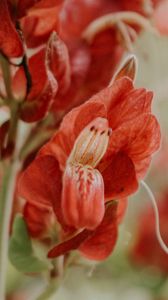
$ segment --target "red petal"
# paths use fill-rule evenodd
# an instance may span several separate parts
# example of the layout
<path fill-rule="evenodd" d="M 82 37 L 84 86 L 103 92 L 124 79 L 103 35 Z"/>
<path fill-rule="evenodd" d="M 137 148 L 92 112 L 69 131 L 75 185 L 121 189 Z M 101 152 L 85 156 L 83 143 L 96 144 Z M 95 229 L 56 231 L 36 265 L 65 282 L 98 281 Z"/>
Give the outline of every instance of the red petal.
<path fill-rule="evenodd" d="M 1 21 L 0 30 L 0 49 L 4 54 L 5 55 L 9 57 L 18 57 L 23 55 L 23 48 L 22 43 L 18 34 L 10 17 L 7 5 L 6 0 L 1 0 L 0 3 L 0 23 Z"/>
<path fill-rule="evenodd" d="M 60 29 L 64 40 L 71 41 L 80 37 L 82 32 L 90 22 L 99 16 L 114 10 L 116 5 L 113 3 L 109 3 L 112 1 L 106 0 L 94 0 L 90 1 L 84 0 L 68 0 L 70 1 L 65 1 L 60 17 Z"/>
<path fill-rule="evenodd" d="M 46 51 L 42 50 L 30 58 L 29 65 L 29 69 L 31 74 L 32 80 L 32 88 L 29 94 L 27 100 L 23 104 L 21 113 L 21 117 L 24 121 L 28 122 L 32 122 L 37 121 L 44 117 L 48 111 L 54 99 L 57 89 L 57 82 L 48 64 L 48 61 L 52 60 L 52 56 L 47 53 L 47 58 L 45 52 Z M 38 73 L 37 71 L 38 68 Z"/>
<path fill-rule="evenodd" d="M 103 177 L 105 189 L 105 199 L 108 200 L 117 199 L 125 197 L 131 194 L 137 190 L 138 186 L 134 165 L 130 158 L 125 154 L 126 153 L 120 152 L 118 153 L 112 157 L 111 162 L 107 161 L 108 165 L 101 173 Z"/>
<path fill-rule="evenodd" d="M 129 90 L 125 91 L 125 95 L 123 95 L 123 97 L 118 99 L 118 103 L 115 103 L 117 104 L 113 106 L 113 102 L 108 112 L 108 117 L 110 126 L 114 129 L 121 125 L 121 124 L 139 116 L 144 113 L 149 113 L 151 110 L 151 102 L 153 97 L 153 93 L 149 91 L 148 93 L 144 88 L 138 89 L 136 89 L 132 88 L 132 90 Z M 122 79 L 121 82 L 122 84 Z"/>
<path fill-rule="evenodd" d="M 84 44 L 86 43 L 81 43 L 70 53 L 71 63 L 71 84 L 68 90 L 65 95 L 61 95 L 57 94 L 55 100 L 53 104 L 52 111 L 57 114 L 59 110 L 60 111 L 68 111 L 75 106 L 81 104 L 80 99 L 81 101 L 81 89 L 86 78 L 90 64 L 90 53 L 88 47 Z"/>
<path fill-rule="evenodd" d="M 50 230 L 52 225 L 52 222 L 54 222 L 54 214 L 52 209 L 50 206 L 46 206 L 40 203 L 33 203 L 27 202 L 24 208 L 24 213 L 23 211 L 24 217 L 24 218 L 28 227 L 29 233 L 30 233 L 32 237 L 36 238 L 38 237 L 39 238 L 44 237 L 48 230 Z"/>
<path fill-rule="evenodd" d="M 49 206 L 52 206 L 52 203 L 60 202 L 61 192 L 61 173 L 59 167 L 58 161 L 54 157 L 50 156 L 45 156 L 41 157 L 37 157 L 23 173 L 19 181 L 18 190 L 19 196 L 23 197 L 28 201 L 37 204 L 41 204 Z"/>
<path fill-rule="evenodd" d="M 102 89 L 108 86 L 113 74 L 116 66 L 119 62 L 123 53 L 123 49 L 119 45 L 116 38 L 116 34 L 115 30 L 107 30 L 97 35 L 90 45 L 90 52 L 91 58 L 90 67 L 80 96 L 82 101 L 86 100 Z"/>
<path fill-rule="evenodd" d="M 95 231 L 84 230 L 75 236 L 70 239 L 63 242 L 57 245 L 49 251 L 48 256 L 49 258 L 53 258 L 58 256 L 63 255 L 69 251 L 79 249 L 83 254 L 89 258 L 97 260 L 101 260 L 108 256 L 111 252 L 115 244 L 117 237 L 117 231 L 116 210 L 117 206 L 113 203 L 108 205 L 103 220 L 100 224 Z M 96 254 L 97 251 L 97 256 Z"/>
<path fill-rule="evenodd" d="M 70 74 L 70 64 L 68 50 L 66 45 L 59 37 L 56 33 L 57 32 L 53 32 L 50 37 L 49 42 L 48 40 L 47 55 L 49 58 L 49 66 L 58 82 L 59 94 L 65 94 L 70 85 L 70 79 L 71 81 Z"/>
<path fill-rule="evenodd" d="M 114 248 L 117 238 L 117 220 L 116 216 L 117 204 L 111 203 L 113 204 L 109 204 L 106 210 L 104 218 L 102 222 L 97 228 L 92 235 L 81 244 L 79 248 L 83 255 L 89 259 L 96 260 L 100 261 L 103 260 L 109 256 Z"/>
<path fill-rule="evenodd" d="M 21 23 L 22 31 L 23 31 L 27 46 L 30 48 L 36 47 L 42 44 L 46 43 L 50 35 L 54 30 L 58 31 L 58 18 L 60 10 L 60 6 L 56 6 L 56 7 L 41 9 L 34 9 L 28 12 L 28 15 L 21 19 Z"/>
<path fill-rule="evenodd" d="M 159 148 L 160 144 L 160 127 L 156 119 L 153 115 L 149 114 L 143 114 L 138 117 L 123 124 L 115 130 L 113 132 L 110 140 L 109 147 L 105 156 L 104 161 L 108 160 L 113 154 L 119 151 L 124 151 L 130 157 L 133 162 L 135 166 L 135 170 L 138 176 L 143 173 L 148 165 L 149 160 L 151 155 Z M 144 167 L 143 165 L 144 162 Z"/>
<path fill-rule="evenodd" d="M 134 88 L 132 80 L 126 77 L 124 77 L 114 82 L 110 87 L 104 89 L 99 93 L 92 97 L 91 99 L 103 102 L 107 108 L 108 114 L 108 118 L 110 126 L 113 130 L 123 123 L 137 117 L 141 114 L 151 112 L 151 102 L 153 95 L 153 93 L 149 91 L 149 92 L 142 88 L 140 89 L 136 89 Z"/>
<path fill-rule="evenodd" d="M 58 221 L 63 226 L 64 230 L 68 230 L 67 226 L 64 224 L 62 215 L 61 204 L 61 199 L 62 179 L 62 175 L 60 171 L 58 161 L 52 156 L 47 155 L 45 156 L 41 156 L 36 158 L 24 172 L 19 181 L 18 190 L 18 195 L 22 197 L 27 200 L 27 201 L 36 205 L 52 206 L 56 214 Z"/>
<path fill-rule="evenodd" d="M 17 4 L 17 9 L 19 13 L 19 17 L 21 17 L 25 15 L 27 10 L 31 8 L 32 7 L 37 9 L 38 8 L 48 8 L 53 7 L 62 3 L 64 1 L 62 0 L 19 0 Z"/>
<path fill-rule="evenodd" d="M 64 242 L 59 244 L 53 248 L 49 251 L 48 256 L 50 258 L 54 258 L 64 254 L 72 250 L 76 250 L 80 245 L 92 232 L 87 230 L 83 230 L 83 231 L 79 233 L 79 234 Z"/>
<path fill-rule="evenodd" d="M 67 225 L 77 228 L 86 228 L 91 230 L 95 228 L 99 225 L 102 220 L 104 213 L 105 206 L 104 203 L 104 186 L 101 174 L 97 170 L 87 166 L 75 165 L 68 165 L 65 170 L 63 181 L 62 206 L 62 210 L 64 219 Z"/>

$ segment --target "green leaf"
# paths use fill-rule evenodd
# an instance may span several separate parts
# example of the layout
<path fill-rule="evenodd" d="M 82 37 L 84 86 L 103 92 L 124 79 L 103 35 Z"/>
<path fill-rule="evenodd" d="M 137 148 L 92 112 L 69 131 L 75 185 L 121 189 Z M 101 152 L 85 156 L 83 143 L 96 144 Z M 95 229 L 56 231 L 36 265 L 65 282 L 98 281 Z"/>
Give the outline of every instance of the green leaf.
<path fill-rule="evenodd" d="M 38 273 L 47 270 L 49 267 L 47 263 L 42 261 L 34 255 L 31 240 L 28 234 L 27 228 L 24 219 L 19 215 L 17 215 L 14 221 L 12 236 L 11 237 L 9 247 L 9 258 L 11 262 L 16 268 L 18 271 L 29 273 L 29 272 L 34 273 Z"/>

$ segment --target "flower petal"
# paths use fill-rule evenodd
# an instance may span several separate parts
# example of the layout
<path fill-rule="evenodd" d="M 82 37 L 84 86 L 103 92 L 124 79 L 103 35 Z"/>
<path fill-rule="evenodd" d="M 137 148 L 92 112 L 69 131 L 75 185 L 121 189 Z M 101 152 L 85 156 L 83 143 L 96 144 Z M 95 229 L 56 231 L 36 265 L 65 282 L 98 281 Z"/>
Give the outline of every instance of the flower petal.
<path fill-rule="evenodd" d="M 72 250 L 76 250 L 80 245 L 92 232 L 88 230 L 84 230 L 78 234 L 70 239 L 67 240 L 57 245 L 48 252 L 48 258 L 54 258 L 64 254 Z"/>
<path fill-rule="evenodd" d="M 32 237 L 35 238 L 41 238 L 47 236 L 47 232 L 51 229 L 52 224 L 54 221 L 54 217 L 55 219 L 54 213 L 51 207 L 40 203 L 33 203 L 27 202 L 24 207 L 24 211 L 23 212 L 24 218 L 28 227 L 29 232 Z"/>
<path fill-rule="evenodd" d="M 104 89 L 90 99 L 95 100 L 102 102 L 106 106 L 108 113 L 107 117 L 109 121 L 110 127 L 114 130 L 123 123 L 133 119 L 134 118 L 139 117 L 140 114 L 147 113 L 151 112 L 151 102 L 153 95 L 153 93 L 142 88 L 138 89 L 134 88 L 132 80 L 126 77 L 122 77 L 122 78 L 115 81 L 111 86 Z"/>
<path fill-rule="evenodd" d="M 23 17 L 26 13 L 28 10 L 28 9 L 32 8 L 32 7 L 37 9 L 38 8 L 40 9 L 53 7 L 62 3 L 64 1 L 62 0 L 18 0 L 17 3 L 17 8 L 19 15 L 19 17 Z"/>
<path fill-rule="evenodd" d="M 95 94 L 102 90 L 103 88 L 107 87 L 111 79 L 114 72 L 116 66 L 119 62 L 123 54 L 123 48 L 118 44 L 116 33 L 116 29 L 111 29 L 102 32 L 96 35 L 96 36 L 92 42 L 89 46 L 91 58 L 90 67 L 85 81 L 80 94 L 81 101 L 85 101 Z"/>
<path fill-rule="evenodd" d="M 97 260 L 101 260 L 107 257 L 111 252 L 115 244 L 117 237 L 117 229 L 116 212 L 117 206 L 116 208 L 116 203 L 110 203 L 107 208 L 103 219 L 101 223 L 94 232 L 86 229 L 81 232 L 75 236 L 57 245 L 49 251 L 48 256 L 49 258 L 53 258 L 58 256 L 63 255 L 69 251 L 79 249 L 83 254 L 89 258 Z"/>
<path fill-rule="evenodd" d="M 113 131 L 109 144 L 109 149 L 108 149 L 104 158 L 104 161 L 108 160 L 113 154 L 119 151 L 124 151 L 130 157 L 133 162 L 135 166 L 135 170 L 138 176 L 144 173 L 149 164 L 149 160 L 151 155 L 159 148 L 160 144 L 160 127 L 156 119 L 153 115 L 149 114 L 142 114 L 142 115 L 134 119 L 124 123 L 119 127 Z"/>
<path fill-rule="evenodd" d="M 37 157 L 23 173 L 19 181 L 18 190 L 18 194 L 25 199 L 30 202 L 37 204 L 39 203 L 45 205 L 50 206 L 54 203 L 60 201 L 61 193 L 61 173 L 59 167 L 58 161 L 54 157 L 45 155 L 47 156 Z"/>
<path fill-rule="evenodd" d="M 1 0 L 0 3 L 0 20 L 1 24 L 0 29 L 0 49 L 4 55 L 8 56 L 9 57 L 18 57 L 23 55 L 23 48 L 21 40 L 18 33 L 17 32 L 11 19 L 10 16 L 6 0 Z"/>
<path fill-rule="evenodd" d="M 31 203 L 35 205 L 41 205 L 53 207 L 55 213 L 58 221 L 62 226 L 65 231 L 69 229 L 67 227 L 64 223 L 62 215 L 61 204 L 62 175 L 59 166 L 58 161 L 52 156 L 47 155 L 45 156 L 41 156 L 37 157 L 23 173 L 19 181 L 18 188 L 18 195 L 26 200 Z"/>
<path fill-rule="evenodd" d="M 32 79 L 32 88 L 26 100 L 22 105 L 21 116 L 22 120 L 29 122 L 33 122 L 37 121 L 41 119 L 45 116 L 49 109 L 54 99 L 58 87 L 57 82 L 51 70 L 49 65 L 49 61 L 52 61 L 52 57 L 53 53 L 48 54 L 44 49 L 39 52 L 31 57 L 29 61 L 29 68 Z M 38 67 L 38 72 L 36 71 Z"/>
<path fill-rule="evenodd" d="M 125 197 L 131 194 L 137 190 L 138 186 L 134 165 L 130 158 L 129 159 L 128 155 L 123 152 L 118 153 L 112 157 L 111 162 L 107 161 L 108 165 L 101 173 L 103 177 L 105 189 L 105 199 L 108 200 L 117 199 Z"/>
<path fill-rule="evenodd" d="M 21 27 L 25 37 L 26 43 L 29 48 L 33 48 L 46 43 L 51 33 L 55 30 L 57 31 L 58 27 L 58 20 L 60 9 L 59 5 L 54 7 L 41 9 L 32 9 L 28 12 L 26 16 L 21 19 Z"/>
<path fill-rule="evenodd" d="M 153 93 L 142 88 L 137 89 L 133 88 L 132 90 L 128 91 L 127 90 L 124 96 L 123 94 L 123 97 L 119 99 L 118 104 L 117 102 L 115 106 L 112 105 L 109 109 L 108 114 L 109 123 L 110 125 L 113 129 L 118 127 L 119 126 L 123 123 L 133 119 L 140 116 L 141 114 L 145 113 L 149 113 L 151 110 L 151 102 L 153 97 Z"/>
<path fill-rule="evenodd" d="M 50 38 L 48 42 L 47 52 L 47 57 L 49 57 L 49 66 L 58 82 L 59 94 L 65 94 L 70 85 L 70 79 L 71 81 L 70 72 L 70 65 L 68 49 L 66 45 L 59 37 L 56 33 L 57 32 L 53 32 L 50 37 Z"/>
<path fill-rule="evenodd" d="M 117 203 L 112 203 L 107 206 L 106 210 L 105 215 L 102 222 L 96 229 L 93 234 L 89 237 L 80 245 L 79 249 L 82 254 L 89 259 L 94 260 L 100 261 L 103 260 L 109 256 L 114 248 L 117 238 L 117 220 L 116 215 L 117 207 Z"/>
<path fill-rule="evenodd" d="M 87 75 L 90 64 L 90 54 L 89 50 L 87 46 L 84 42 L 80 42 L 70 53 L 71 75 L 71 84 L 69 88 L 66 93 L 62 95 L 58 93 L 56 96 L 55 100 L 52 107 L 52 111 L 56 114 L 60 111 L 65 113 L 65 111 L 69 111 L 72 108 L 80 104 L 81 104 L 81 95 L 80 97 L 82 87 Z"/>
<path fill-rule="evenodd" d="M 104 186 L 101 174 L 95 169 L 89 166 L 75 165 L 70 165 L 70 164 L 66 167 L 63 179 L 62 205 L 62 211 L 64 219 L 66 224 L 72 227 L 78 228 L 82 228 L 93 229 L 99 225 L 104 215 L 105 206 L 104 203 Z"/>

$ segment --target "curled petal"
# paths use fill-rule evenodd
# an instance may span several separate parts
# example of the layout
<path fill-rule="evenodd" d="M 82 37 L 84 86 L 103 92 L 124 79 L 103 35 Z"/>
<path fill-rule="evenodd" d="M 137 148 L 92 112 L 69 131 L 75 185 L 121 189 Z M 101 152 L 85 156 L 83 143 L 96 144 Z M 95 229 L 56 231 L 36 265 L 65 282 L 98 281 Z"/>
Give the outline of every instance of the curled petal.
<path fill-rule="evenodd" d="M 49 55 L 44 49 L 39 52 L 30 58 L 29 64 L 29 68 L 32 79 L 32 88 L 26 100 L 22 105 L 21 116 L 22 120 L 29 122 L 34 122 L 39 120 L 43 118 L 47 113 L 54 99 L 58 86 L 57 81 L 55 78 L 49 65 L 49 58 L 52 59 Z M 36 71 L 38 67 L 38 72 Z"/>
<path fill-rule="evenodd" d="M 52 112 L 56 113 L 57 115 L 58 111 L 68 111 L 75 106 L 82 103 L 81 102 L 81 97 L 80 99 L 81 92 L 81 88 L 83 85 L 87 77 L 89 68 L 90 66 L 90 53 L 89 49 L 86 44 L 82 42 L 82 43 L 73 49 L 70 59 L 71 67 L 71 84 L 69 88 L 64 95 L 59 95 L 59 91 L 57 94 L 54 102 L 52 108 Z"/>
<path fill-rule="evenodd" d="M 75 165 L 70 165 L 70 164 L 66 167 L 63 179 L 62 205 L 62 210 L 64 219 L 67 225 L 77 228 L 81 228 L 94 229 L 99 225 L 102 220 L 104 213 L 104 187 L 103 180 L 101 174 L 97 170 L 93 169 L 89 166 Z"/>
<path fill-rule="evenodd" d="M 89 259 L 94 260 L 100 261 L 103 260 L 109 256 L 114 248 L 114 247 L 116 243 L 118 233 L 117 222 L 116 214 L 117 208 L 117 203 L 111 203 L 106 207 L 106 211 L 102 222 L 96 229 L 93 234 L 93 235 L 89 236 L 80 246 L 78 250 L 80 250 L 83 255 Z"/>
<path fill-rule="evenodd" d="M 137 68 L 137 64 L 136 57 L 134 55 L 130 55 L 132 56 L 128 57 L 123 66 L 117 71 L 112 79 L 112 83 L 115 80 L 117 80 L 125 76 L 128 77 L 134 81 L 135 79 Z M 110 84 L 111 86 L 111 83 Z"/>
<path fill-rule="evenodd" d="M 75 236 L 70 239 L 63 242 L 57 245 L 49 251 L 48 256 L 49 258 L 53 258 L 62 255 L 72 250 L 79 249 L 83 255 L 84 255 L 88 258 L 95 260 L 102 260 L 106 258 L 110 254 L 114 247 L 117 239 L 117 222 L 116 215 L 117 203 L 113 201 L 106 207 L 106 211 L 103 219 L 101 223 L 94 231 L 88 230 L 84 230 Z"/>
<path fill-rule="evenodd" d="M 0 31 L 0 49 L 4 55 L 8 56 L 9 57 L 18 57 L 23 55 L 23 46 L 20 38 L 14 26 L 10 17 L 6 0 L 1 0 L 0 3 L 0 18 L 1 22 Z"/>
<path fill-rule="evenodd" d="M 50 37 L 49 42 L 48 40 L 47 52 L 46 56 L 48 61 L 48 65 L 58 82 L 59 88 L 59 93 L 62 94 L 66 93 L 66 92 L 70 85 L 71 74 L 70 73 L 70 64 L 68 50 L 66 44 L 60 39 L 56 33 L 57 32 L 53 32 Z"/>
<path fill-rule="evenodd" d="M 136 177 L 135 168 L 133 163 L 126 153 L 122 153 L 124 152 L 120 152 L 113 156 L 113 157 L 111 161 L 106 161 L 104 162 L 108 164 L 107 166 L 101 173 L 103 177 L 105 189 L 105 198 L 106 200 L 117 199 L 128 196 L 129 195 L 136 191 L 138 187 L 138 183 Z M 101 166 L 100 164 L 100 168 L 101 170 Z"/>
<path fill-rule="evenodd" d="M 78 234 L 70 239 L 67 240 L 62 243 L 61 243 L 57 245 L 48 252 L 48 257 L 50 258 L 54 258 L 64 254 L 72 250 L 76 250 L 80 245 L 88 236 L 92 234 L 92 232 L 88 230 L 84 230 Z"/>

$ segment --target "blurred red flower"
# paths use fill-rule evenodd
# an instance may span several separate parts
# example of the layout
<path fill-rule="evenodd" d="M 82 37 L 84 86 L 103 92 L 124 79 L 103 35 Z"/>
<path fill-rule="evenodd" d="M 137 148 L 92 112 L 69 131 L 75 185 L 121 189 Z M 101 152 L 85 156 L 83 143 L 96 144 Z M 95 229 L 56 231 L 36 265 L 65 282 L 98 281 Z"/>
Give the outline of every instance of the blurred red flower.
<path fill-rule="evenodd" d="M 162 272 L 168 274 L 168 258 L 166 253 L 164 252 L 159 243 L 156 236 L 155 225 L 155 220 L 153 211 L 152 207 L 148 207 L 140 216 L 139 221 L 136 239 L 135 243 L 131 252 L 131 259 L 136 263 L 142 266 L 153 266 L 157 268 Z M 168 244 L 168 195 L 167 190 L 164 195 L 160 198 L 158 202 L 158 206 L 160 218 L 160 228 L 161 234 L 165 244 Z"/>

